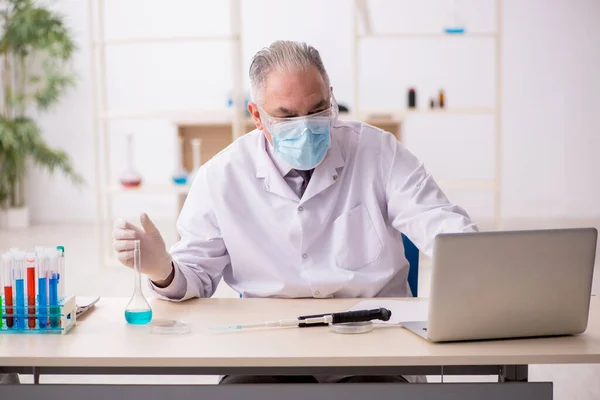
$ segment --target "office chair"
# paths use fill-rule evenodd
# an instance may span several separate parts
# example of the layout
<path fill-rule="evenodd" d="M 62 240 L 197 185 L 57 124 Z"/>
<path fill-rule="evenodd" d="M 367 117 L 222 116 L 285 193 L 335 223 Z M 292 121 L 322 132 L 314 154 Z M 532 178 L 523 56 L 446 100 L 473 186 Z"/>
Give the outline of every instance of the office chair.
<path fill-rule="evenodd" d="M 419 257 L 419 250 L 409 238 L 402 234 L 402 238 L 405 251 L 405 256 L 409 263 L 409 268 L 408 281 L 410 289 L 414 298 L 418 296 L 418 279 Z M 240 293 L 239 298 L 243 297 Z"/>
<path fill-rule="evenodd" d="M 418 297 L 418 279 L 419 257 L 419 250 L 409 238 L 402 234 L 402 238 L 405 251 L 405 256 L 409 264 L 408 283 L 413 296 L 414 297 Z"/>

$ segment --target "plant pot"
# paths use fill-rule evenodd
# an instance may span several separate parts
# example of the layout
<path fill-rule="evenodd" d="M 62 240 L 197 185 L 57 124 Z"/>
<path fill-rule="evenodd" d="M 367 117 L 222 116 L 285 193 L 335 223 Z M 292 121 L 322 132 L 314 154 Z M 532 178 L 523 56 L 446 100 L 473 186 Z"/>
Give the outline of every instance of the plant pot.
<path fill-rule="evenodd" d="M 28 228 L 30 223 L 29 214 L 29 210 L 27 206 L 19 208 L 11 208 L 4 210 L 0 210 L 0 228 L 9 230 L 18 229 Z"/>

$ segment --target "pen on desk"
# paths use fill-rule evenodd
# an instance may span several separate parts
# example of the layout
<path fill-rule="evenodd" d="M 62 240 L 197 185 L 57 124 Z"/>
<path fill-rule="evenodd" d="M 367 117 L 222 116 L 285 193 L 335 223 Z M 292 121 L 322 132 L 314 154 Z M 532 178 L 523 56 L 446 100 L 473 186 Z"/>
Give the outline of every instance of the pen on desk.
<path fill-rule="evenodd" d="M 391 316 L 391 311 L 384 308 L 352 311 L 344 312 L 301 316 L 296 318 L 268 321 L 256 323 L 242 324 L 236 324 L 212 327 L 208 329 L 215 330 L 236 330 L 252 328 L 271 327 L 297 327 L 304 328 L 308 327 L 325 326 L 331 324 L 335 324 L 376 320 L 388 321 Z"/>
<path fill-rule="evenodd" d="M 27 302 L 29 307 L 28 312 L 29 315 L 28 320 L 28 327 L 32 329 L 36 327 L 36 320 L 35 316 L 36 312 L 36 268 L 36 263 L 35 254 L 31 253 L 27 253 L 25 260 L 25 266 L 27 273 Z"/>
<path fill-rule="evenodd" d="M 50 260 L 48 272 L 49 303 L 50 307 L 50 326 L 54 328 L 58 327 L 59 321 L 59 313 L 60 311 L 58 303 L 58 282 L 59 278 L 58 265 L 58 250 L 50 249 L 48 251 Z"/>
<path fill-rule="evenodd" d="M 40 250 L 38 253 L 38 316 L 39 328 L 46 328 L 48 323 L 47 312 L 47 297 L 48 285 L 47 281 L 48 265 L 49 259 L 45 250 Z"/>
<path fill-rule="evenodd" d="M 16 312 L 16 316 L 15 320 L 17 328 L 21 330 L 25 328 L 26 311 L 25 306 L 25 294 L 24 271 L 25 254 L 21 252 L 13 252 L 12 256 L 13 258 L 13 271 L 14 285 L 13 289 L 15 292 Z"/>

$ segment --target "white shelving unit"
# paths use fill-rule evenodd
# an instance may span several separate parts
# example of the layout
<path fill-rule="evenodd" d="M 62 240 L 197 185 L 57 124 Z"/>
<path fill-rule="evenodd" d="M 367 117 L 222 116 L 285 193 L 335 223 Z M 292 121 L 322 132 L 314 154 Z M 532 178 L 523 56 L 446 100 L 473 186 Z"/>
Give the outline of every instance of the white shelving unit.
<path fill-rule="evenodd" d="M 116 263 L 110 244 L 110 235 L 113 219 L 111 203 L 113 196 L 125 193 L 134 193 L 142 195 L 182 195 L 187 193 L 188 187 L 171 184 L 157 185 L 146 184 L 136 189 L 126 189 L 111 180 L 110 171 L 109 136 L 107 122 L 111 120 L 129 120 L 162 119 L 170 120 L 208 118 L 217 121 L 225 121 L 232 126 L 232 140 L 236 139 L 242 134 L 243 114 L 243 77 L 241 37 L 241 0 L 229 0 L 230 16 L 230 33 L 226 35 L 204 36 L 180 36 L 124 38 L 106 39 L 104 32 L 104 18 L 105 0 L 88 0 L 91 55 L 91 73 L 94 85 L 93 107 L 94 125 L 95 181 L 97 193 L 97 224 L 100 230 L 97 235 L 100 247 L 105 253 L 105 264 Z M 234 106 L 230 109 L 214 110 L 151 110 L 143 112 L 134 112 L 114 110 L 109 109 L 107 102 L 106 69 L 106 48 L 114 46 L 127 46 L 205 41 L 230 43 L 232 48 L 232 78 Z"/>
<path fill-rule="evenodd" d="M 412 115 L 441 115 L 445 114 L 484 115 L 493 115 L 495 120 L 494 129 L 494 149 L 495 155 L 494 178 L 490 180 L 463 180 L 447 182 L 439 182 L 441 186 L 445 188 L 489 190 L 494 191 L 494 223 L 497 229 L 502 229 L 501 196 L 502 151 L 501 146 L 501 116 L 502 94 L 501 46 L 502 28 L 502 0 L 496 0 L 496 33 L 465 33 L 461 34 L 429 33 L 377 33 L 373 31 L 369 13 L 368 0 L 354 0 L 353 15 L 354 32 L 353 36 L 354 54 L 353 65 L 353 98 L 354 112 L 358 115 L 376 114 L 380 115 L 387 114 L 404 121 Z M 359 79 L 360 45 L 361 41 L 366 38 L 373 39 L 388 39 L 392 38 L 400 40 L 425 39 L 455 41 L 467 38 L 478 39 L 493 39 L 495 44 L 496 71 L 495 82 L 496 96 L 494 108 L 469 107 L 465 108 L 433 109 L 385 110 L 378 109 L 370 112 L 360 108 L 360 83 Z"/>

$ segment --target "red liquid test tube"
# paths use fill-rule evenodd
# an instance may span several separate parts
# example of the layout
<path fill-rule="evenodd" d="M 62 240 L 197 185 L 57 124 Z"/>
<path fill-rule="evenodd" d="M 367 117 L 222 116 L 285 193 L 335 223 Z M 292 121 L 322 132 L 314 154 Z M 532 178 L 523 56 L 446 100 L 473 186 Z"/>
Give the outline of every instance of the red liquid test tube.
<path fill-rule="evenodd" d="M 6 325 L 9 329 L 14 327 L 14 317 L 12 316 L 14 312 L 13 305 L 13 287 L 12 262 L 12 258 L 9 253 L 1 254 L 0 263 L 0 274 L 2 285 L 4 288 L 4 304 L 5 308 L 4 312 L 6 320 Z"/>
<path fill-rule="evenodd" d="M 14 325 L 14 318 L 12 317 L 8 317 L 8 315 L 12 315 L 13 313 L 13 308 L 9 306 L 13 306 L 13 294 L 12 285 L 10 286 L 4 286 L 5 306 L 6 306 L 5 311 L 7 316 L 6 319 L 6 324 L 8 328 L 12 328 Z"/>
<path fill-rule="evenodd" d="M 35 292 L 36 284 L 36 275 L 35 254 L 27 254 L 26 262 L 27 278 L 27 297 L 28 305 L 30 306 L 28 312 L 30 315 L 28 319 L 28 327 L 32 329 L 36 328 L 36 316 L 35 318 L 36 310 L 35 306 L 36 304 L 36 290 Z"/>

